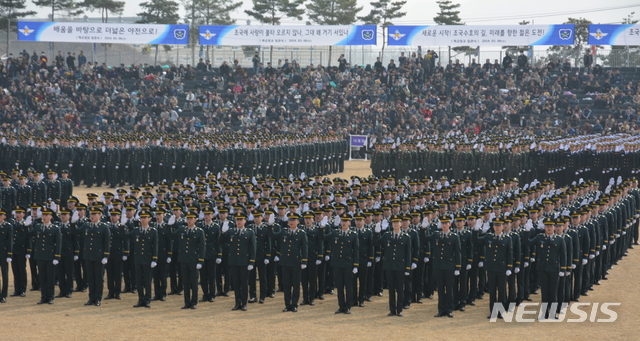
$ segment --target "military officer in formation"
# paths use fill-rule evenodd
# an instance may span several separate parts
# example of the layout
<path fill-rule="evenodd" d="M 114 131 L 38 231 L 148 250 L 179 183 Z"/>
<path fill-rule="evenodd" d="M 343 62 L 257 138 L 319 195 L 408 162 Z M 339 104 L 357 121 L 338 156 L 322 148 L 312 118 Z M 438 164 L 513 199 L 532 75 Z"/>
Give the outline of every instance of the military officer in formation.
<path fill-rule="evenodd" d="M 217 274 L 231 282 L 236 293 L 236 310 L 245 310 L 248 303 L 263 302 L 274 294 L 278 277 L 290 292 L 285 303 L 286 311 L 297 309 L 299 288 L 303 282 L 303 303 L 313 301 L 313 283 L 318 289 L 317 300 L 329 288 L 338 290 L 340 313 L 345 313 L 388 287 L 390 316 L 403 316 L 407 302 L 418 304 L 438 289 L 440 316 L 454 315 L 452 311 L 471 306 L 488 289 L 492 314 L 506 312 L 510 305 L 529 300 L 542 289 L 543 302 L 563 304 L 579 299 L 610 276 L 609 271 L 625 257 L 636 241 L 640 211 L 640 192 L 637 179 L 614 178 L 601 185 L 598 181 L 581 179 L 560 189 L 553 177 L 522 184 L 514 178 L 492 183 L 480 178 L 446 178 L 433 182 L 430 178 L 356 177 L 349 179 L 298 176 L 290 178 L 222 172 L 194 179 L 117 189 L 115 194 L 91 195 L 86 206 L 73 197 L 67 198 L 67 211 L 59 205 L 31 205 L 31 212 L 21 206 L 11 207 L 16 216 L 5 215 L 13 227 L 13 257 L 35 257 L 44 304 L 52 299 L 49 272 L 71 253 L 63 230 L 75 228 L 79 262 L 85 262 L 85 270 L 74 268 L 74 276 L 88 278 L 91 305 L 101 301 L 96 282 L 102 280 L 103 266 L 114 260 L 113 252 L 126 249 L 117 245 L 114 233 L 123 226 L 132 251 L 124 262 L 131 262 L 132 268 L 121 272 L 132 274 L 134 283 L 142 283 L 143 290 L 137 290 L 139 306 L 148 306 L 151 299 L 165 300 L 167 274 L 155 269 L 179 262 L 185 294 L 185 307 L 191 309 L 198 301 L 197 293 L 198 275 L 207 288 L 207 299 L 223 294 L 225 290 Z M 259 262 L 260 298 L 248 283 Z M 146 228 L 148 236 L 157 235 L 157 254 L 146 246 L 146 239 L 139 234 Z M 23 295 L 27 281 L 23 276 L 15 284 L 14 294 Z M 545 239 L 545 223 L 553 222 L 552 239 Z M 15 274 L 26 273 L 24 263 L 12 265 Z M 554 318 L 559 310 L 542 310 L 542 317 Z M 387 281 L 376 280 L 376 268 L 382 270 Z M 317 277 L 309 273 L 311 262 L 318 266 Z M 373 283 L 362 271 L 373 269 Z M 149 275 L 159 282 L 151 290 Z M 60 250 L 56 250 L 56 235 L 60 233 Z M 463 275 L 468 275 L 470 286 L 465 286 Z M 215 286 L 208 284 L 216 276 Z M 118 210 L 125 210 L 118 220 Z M 302 250 L 305 235 L 306 251 Z M 454 219 L 455 229 L 449 226 Z"/>
<path fill-rule="evenodd" d="M 150 308 L 152 281 L 152 274 L 153 270 L 158 264 L 158 230 L 150 225 L 152 217 L 151 211 L 143 210 L 138 214 L 141 224 L 140 228 L 134 229 L 127 233 L 128 239 L 135 239 L 135 246 L 134 253 L 136 281 L 138 300 L 134 307 L 141 307 Z M 118 210 L 115 208 L 113 214 L 119 217 Z"/>
<path fill-rule="evenodd" d="M 372 154 L 371 168 L 374 175 L 379 177 L 414 178 L 422 178 L 426 176 L 436 179 L 443 177 L 459 179 L 467 177 L 478 179 L 482 177 L 490 181 L 516 177 L 526 182 L 549 177 L 554 177 L 561 188 L 580 178 L 592 179 L 604 183 L 610 178 L 637 176 L 640 171 L 640 137 L 627 134 L 617 134 L 612 136 L 592 135 L 562 138 L 554 137 L 512 136 L 500 136 L 481 133 L 477 135 L 451 135 L 375 144 Z"/>
<path fill-rule="evenodd" d="M 108 138 L 91 133 L 78 136 L 45 137 L 21 135 L 7 136 L 0 145 L 0 154 L 13 156 L 14 162 L 0 162 L 0 168 L 5 170 L 34 168 L 41 172 L 53 172 L 56 178 L 58 169 L 65 169 L 68 177 L 74 178 L 76 186 L 82 182 L 88 187 L 105 184 L 111 187 L 122 186 L 126 183 L 137 186 L 150 182 L 158 183 L 166 179 L 176 179 L 192 178 L 210 172 L 217 174 L 224 170 L 252 176 L 259 174 L 272 174 L 278 178 L 292 174 L 330 174 L 344 170 L 344 162 L 348 157 L 348 142 L 340 135 L 294 134 L 200 134 L 196 135 L 182 134 L 136 133 L 111 134 Z M 51 183 L 55 196 L 66 199 L 71 193 L 61 193 L 66 183 L 58 180 Z M 14 207 L 13 203 L 4 209 Z"/>

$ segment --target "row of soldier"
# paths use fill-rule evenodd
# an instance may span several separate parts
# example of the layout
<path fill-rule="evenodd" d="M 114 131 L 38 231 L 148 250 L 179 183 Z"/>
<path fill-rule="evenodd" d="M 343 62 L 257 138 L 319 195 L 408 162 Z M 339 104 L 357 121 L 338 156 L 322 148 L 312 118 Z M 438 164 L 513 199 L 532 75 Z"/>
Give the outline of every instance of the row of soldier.
<path fill-rule="evenodd" d="M 253 135 L 213 136 L 204 135 L 186 136 L 150 134 L 134 134 L 103 136 L 95 135 L 76 137 L 36 137 L 30 138 L 13 136 L 5 137 L 0 145 L 0 152 L 4 156 L 0 162 L 0 169 L 7 170 L 33 168 L 41 172 L 67 170 L 78 186 L 82 182 L 89 187 L 105 184 L 111 187 L 129 185 L 140 185 L 150 182 L 158 183 L 165 179 L 181 179 L 211 172 L 217 174 L 223 171 L 236 172 L 253 176 L 259 174 L 271 174 L 277 177 L 293 174 L 338 173 L 344 171 L 344 161 L 347 154 L 347 141 L 336 135 Z"/>
<path fill-rule="evenodd" d="M 597 180 L 603 183 L 610 178 L 621 176 L 625 179 L 640 173 L 640 137 L 621 134 L 613 136 L 586 136 L 558 139 L 538 139 L 518 137 L 493 137 L 484 141 L 481 137 L 475 137 L 470 141 L 465 137 L 454 136 L 448 140 L 411 140 L 400 143 L 384 143 L 376 144 L 372 156 L 371 166 L 373 175 L 381 177 L 418 178 L 429 176 L 437 179 L 443 176 L 458 179 L 467 177 L 476 178 L 485 178 L 490 182 L 508 178 L 518 177 L 525 182 L 530 182 L 536 179 L 554 177 L 560 186 L 567 186 L 577 178 L 587 178 Z"/>
<path fill-rule="evenodd" d="M 126 289 L 138 291 L 138 307 L 148 307 L 151 300 L 165 300 L 167 294 L 184 294 L 185 309 L 198 306 L 198 274 L 205 302 L 234 289 L 236 300 L 235 310 L 246 310 L 247 303 L 264 301 L 279 289 L 285 292 L 285 311 L 297 311 L 299 302 L 311 305 L 327 291 L 338 290 L 339 313 L 350 313 L 351 306 L 362 306 L 388 287 L 390 315 L 400 316 L 413 303 L 421 303 L 423 297 L 432 298 L 437 287 L 439 300 L 437 316 L 451 316 L 454 309 L 463 311 L 489 291 L 491 312 L 510 303 L 519 304 L 541 289 L 544 303 L 576 301 L 607 276 L 608 271 L 637 240 L 638 189 L 634 179 L 601 193 L 596 182 L 582 182 L 559 194 L 550 180 L 523 190 L 515 183 L 465 188 L 466 182 L 451 182 L 452 192 L 433 190 L 428 180 L 399 183 L 392 178 L 341 180 L 316 177 L 308 184 L 295 180 L 258 179 L 256 187 L 245 178 L 208 180 L 172 190 L 169 198 L 160 190 L 154 194 L 117 191 L 117 197 L 105 192 L 103 203 L 91 194 L 88 207 L 73 197 L 57 213 L 34 204 L 27 218 L 25 207 L 17 207 L 12 214 L 0 214 L 3 235 L 11 235 L 3 246 L 14 273 L 15 296 L 26 295 L 26 259 L 33 257 L 32 276 L 33 290 L 40 286 L 42 303 L 53 303 L 54 270 L 60 284 L 59 298 L 72 295 L 72 278 L 78 282 L 77 290 L 89 289 L 89 304 L 100 306 L 105 266 L 109 293 L 104 299 L 120 299 L 123 275 Z M 318 196 L 312 190 L 321 187 Z M 456 227 L 449 233 L 451 221 Z"/>

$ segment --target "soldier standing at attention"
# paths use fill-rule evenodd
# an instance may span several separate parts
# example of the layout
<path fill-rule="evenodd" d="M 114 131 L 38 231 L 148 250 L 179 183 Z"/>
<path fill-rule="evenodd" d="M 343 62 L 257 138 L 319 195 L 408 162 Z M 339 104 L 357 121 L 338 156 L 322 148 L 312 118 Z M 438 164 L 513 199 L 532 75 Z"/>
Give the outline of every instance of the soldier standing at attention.
<path fill-rule="evenodd" d="M 455 276 L 460 276 L 461 266 L 461 256 L 459 235 L 450 231 L 451 223 L 451 217 L 444 215 L 440 217 L 441 230 L 434 233 L 427 238 L 432 241 L 433 275 L 436 277 L 438 290 L 438 313 L 433 317 L 440 317 L 445 316 L 452 318 L 452 313 L 454 306 L 454 286 Z M 462 218 L 462 223 L 465 217 L 462 214 L 455 218 Z"/>
<path fill-rule="evenodd" d="M 0 294 L 0 303 L 6 303 L 6 298 L 8 294 L 8 285 L 9 275 L 8 271 L 9 265 L 12 261 L 13 253 L 13 245 L 14 233 L 13 226 L 10 222 L 6 220 L 7 212 L 1 209 L 0 210 L 0 267 L 2 279 L 2 288 Z"/>
<path fill-rule="evenodd" d="M 74 262 L 78 260 L 78 246 L 74 224 L 70 224 L 71 212 L 67 207 L 62 207 L 60 210 L 60 221 L 59 225 L 62 238 L 62 242 L 60 263 L 57 267 L 57 276 L 59 283 L 60 293 L 55 297 L 62 297 L 71 298 L 73 290 L 73 276 Z"/>
<path fill-rule="evenodd" d="M 389 293 L 389 304 L 390 312 L 387 316 L 403 316 L 404 289 L 405 277 L 410 275 L 410 271 L 412 258 L 411 247 L 411 240 L 410 236 L 401 231 L 402 219 L 399 215 L 392 215 L 388 218 L 392 226 L 392 230 L 380 235 L 382 228 L 380 221 L 375 226 L 374 231 L 377 236 L 375 243 L 377 245 L 381 245 L 383 249 L 383 269 L 387 275 L 387 282 Z"/>
<path fill-rule="evenodd" d="M 129 239 L 136 239 L 135 247 L 134 251 L 135 255 L 134 259 L 136 270 L 136 282 L 138 297 L 138 303 L 132 307 L 143 307 L 150 308 L 151 292 L 152 269 L 157 266 L 158 256 L 158 239 L 157 230 L 149 225 L 151 218 L 151 213 L 146 210 L 142 210 L 139 215 L 141 225 L 139 229 L 134 229 L 128 232 Z"/>
<path fill-rule="evenodd" d="M 284 291 L 285 308 L 283 312 L 291 311 L 297 312 L 300 293 L 301 271 L 307 268 L 308 244 L 306 232 L 297 228 L 300 221 L 300 216 L 295 213 L 289 213 L 287 224 L 289 228 L 282 230 L 278 224 L 273 224 L 272 238 L 276 240 L 279 246 L 278 254 L 281 268 L 283 273 L 282 275 Z M 272 214 L 270 220 L 274 220 Z"/>
<path fill-rule="evenodd" d="M 350 230 L 352 216 L 346 213 L 339 216 L 341 229 L 337 230 L 332 229 L 325 219 L 321 224 L 325 230 L 325 239 L 331 246 L 331 266 L 333 266 L 335 282 L 338 292 L 338 297 L 339 309 L 334 313 L 339 314 L 339 313 L 350 314 L 350 308 L 353 301 L 353 275 L 357 274 L 359 265 L 359 245 L 358 236 L 355 232 Z"/>
<path fill-rule="evenodd" d="M 30 252 L 30 240 L 29 235 L 30 231 L 30 227 L 25 224 L 25 220 L 26 208 L 21 206 L 16 206 L 14 210 L 15 218 L 13 221 L 13 230 L 14 234 L 13 243 L 13 255 L 11 264 L 14 281 L 14 293 L 10 295 L 14 297 L 16 296 L 25 297 L 26 295 L 27 280 L 26 259 Z"/>
<path fill-rule="evenodd" d="M 108 224 L 110 231 L 110 253 L 108 261 L 106 265 L 108 294 L 104 299 L 120 299 L 121 288 L 123 269 L 123 262 L 127 260 L 130 252 L 129 245 L 129 240 L 126 236 L 126 226 L 120 222 L 121 218 L 121 211 L 118 209 L 111 209 L 109 212 L 110 218 L 109 216 L 110 222 Z"/>
<path fill-rule="evenodd" d="M 183 279 L 184 299 L 185 305 L 180 309 L 196 309 L 198 301 L 198 272 L 203 266 L 206 247 L 206 243 L 203 230 L 196 227 L 197 215 L 195 212 L 188 212 L 185 216 L 187 226 L 183 225 L 173 233 L 178 243 L 178 261 L 181 265 L 181 270 L 180 274 Z"/>
<path fill-rule="evenodd" d="M 32 202 L 32 190 L 30 185 L 26 185 L 26 176 L 21 174 L 18 178 L 18 184 L 15 188 L 16 194 L 16 202 L 18 206 L 27 207 L 31 206 Z"/>
<path fill-rule="evenodd" d="M 89 299 L 84 305 L 91 305 L 100 306 L 102 297 L 104 280 L 104 265 L 107 264 L 110 252 L 110 229 L 106 224 L 101 222 L 102 212 L 99 208 L 90 209 L 90 220 L 82 225 L 77 231 L 79 237 L 84 239 L 84 251 L 83 255 L 86 266 L 87 282 L 89 290 Z"/>
<path fill-rule="evenodd" d="M 47 208 L 41 209 L 42 217 L 42 222 L 35 224 L 31 232 L 34 237 L 33 241 L 34 257 L 38 267 L 39 280 L 41 285 L 41 299 L 37 304 L 53 304 L 54 297 L 55 277 L 55 268 L 59 262 L 61 250 L 62 240 L 61 234 L 58 226 L 52 223 L 52 219 L 53 211 Z"/>
<path fill-rule="evenodd" d="M 256 248 L 256 239 L 253 231 L 245 228 L 247 216 L 243 213 L 237 213 L 235 216 L 235 228 L 229 228 L 230 224 L 228 220 L 223 221 L 221 230 L 222 234 L 219 239 L 220 244 L 228 243 L 228 261 L 229 271 L 233 285 L 235 294 L 235 305 L 232 310 L 238 310 L 247 311 L 246 305 L 248 300 L 248 282 L 249 272 L 254 268 Z"/>
<path fill-rule="evenodd" d="M 513 267 L 513 255 L 511 239 L 503 233 L 504 221 L 498 217 L 493 220 L 493 227 L 494 233 L 488 233 L 483 236 L 478 236 L 478 231 L 481 227 L 477 225 L 473 227 L 472 239 L 474 243 L 476 242 L 485 247 L 485 254 L 484 267 L 487 272 L 487 276 L 488 288 L 490 296 L 490 314 L 487 318 L 491 318 L 494 311 L 494 307 L 497 303 L 502 307 L 501 311 L 505 311 L 507 277 L 511 275 Z M 501 318 L 501 314 L 498 314 L 497 318 Z"/>

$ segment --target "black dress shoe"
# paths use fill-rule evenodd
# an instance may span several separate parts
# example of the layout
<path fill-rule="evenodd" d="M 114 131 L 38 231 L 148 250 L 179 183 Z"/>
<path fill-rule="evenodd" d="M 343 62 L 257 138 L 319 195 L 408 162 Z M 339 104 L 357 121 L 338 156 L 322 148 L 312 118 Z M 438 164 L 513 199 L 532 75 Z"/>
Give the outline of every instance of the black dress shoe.
<path fill-rule="evenodd" d="M 431 295 L 426 296 L 426 298 L 431 299 L 433 299 L 434 295 L 433 297 L 433 294 L 429 294 Z"/>
<path fill-rule="evenodd" d="M 608 277 L 604 276 L 603 275 L 602 280 L 608 280 Z"/>
<path fill-rule="evenodd" d="M 209 297 L 208 300 L 208 302 L 212 302 L 211 303 L 215 302 L 215 299 L 213 297 Z"/>
<path fill-rule="evenodd" d="M 19 293 L 15 293 L 15 292 L 11 294 L 10 297 L 16 297 L 21 295 Z"/>
<path fill-rule="evenodd" d="M 465 311 L 466 310 L 464 306 L 461 306 L 459 309 L 459 311 Z"/>
<path fill-rule="evenodd" d="M 171 291 L 167 294 L 170 295 L 176 295 L 176 292 L 175 291 Z M 126 292 L 131 292 L 129 291 L 123 291 Z"/>
<path fill-rule="evenodd" d="M 191 305 L 190 308 L 193 309 L 197 309 L 197 306 L 195 305 Z"/>
<path fill-rule="evenodd" d="M 26 293 L 24 292 L 23 292 L 18 295 L 21 297 L 26 297 Z"/>
<path fill-rule="evenodd" d="M 150 301 L 156 301 L 160 299 L 158 297 L 154 297 L 150 299 L 152 300 Z"/>
<path fill-rule="evenodd" d="M 166 296 L 163 296 L 158 299 L 161 301 L 166 301 Z"/>
<path fill-rule="evenodd" d="M 298 310 L 298 308 L 296 307 L 294 307 L 289 310 L 292 312 L 297 312 Z"/>
<path fill-rule="evenodd" d="M 350 309 L 346 309 L 345 311 L 344 309 L 344 314 L 351 314 L 351 313 Z"/>
<path fill-rule="evenodd" d="M 235 306 L 230 310 L 235 311 L 240 310 L 240 306 L 238 305 Z"/>
<path fill-rule="evenodd" d="M 315 302 L 313 300 L 309 302 L 309 305 L 314 306 L 315 306 Z"/>
<path fill-rule="evenodd" d="M 474 306 L 476 305 L 474 301 L 472 301 L 468 302 L 469 305 Z"/>
<path fill-rule="evenodd" d="M 418 298 L 416 301 L 417 303 L 422 304 L 423 302 L 422 298 Z"/>
<path fill-rule="evenodd" d="M 390 312 L 390 314 L 389 312 L 387 316 L 394 316 L 397 314 L 394 312 Z"/>
<path fill-rule="evenodd" d="M 43 299 L 42 299 L 38 302 L 36 303 L 39 305 L 47 303 L 47 301 Z"/>
<path fill-rule="evenodd" d="M 264 304 L 264 299 L 261 299 L 257 302 L 260 304 Z"/>
<path fill-rule="evenodd" d="M 372 302 L 372 298 L 370 297 L 368 297 L 364 299 L 368 302 Z"/>
<path fill-rule="evenodd" d="M 142 307 L 146 304 L 144 303 L 139 301 L 136 305 L 132 306 L 135 308 Z"/>
<path fill-rule="evenodd" d="M 109 294 L 103 298 L 106 300 L 113 299 L 114 297 L 114 295 L 113 294 Z"/>
<path fill-rule="evenodd" d="M 94 305 L 97 306 L 101 306 L 101 302 L 100 301 L 96 301 Z"/>
<path fill-rule="evenodd" d="M 31 288 L 30 291 L 38 291 L 41 289 L 37 288 Z"/>
<path fill-rule="evenodd" d="M 408 305 L 404 305 L 403 308 L 403 309 L 407 310 L 405 309 L 410 309 L 410 305 L 406 304 Z"/>
<path fill-rule="evenodd" d="M 228 292 L 224 292 L 223 291 L 222 296 L 227 297 L 229 297 L 229 293 Z M 182 295 L 182 292 L 178 293 L 181 295 Z"/>
<path fill-rule="evenodd" d="M 433 316 L 436 317 L 441 317 L 445 315 L 444 313 L 440 313 L 440 312 L 437 314 Z"/>
<path fill-rule="evenodd" d="M 83 305 L 87 306 L 95 304 L 94 303 L 94 302 L 90 300 L 91 301 L 88 301 Z"/>
<path fill-rule="evenodd" d="M 57 295 L 56 294 L 55 298 L 61 298 L 66 296 L 61 293 Z"/>
<path fill-rule="evenodd" d="M 247 311 L 247 309 L 246 305 L 243 305 L 240 309 L 240 310 L 245 311 Z"/>
<path fill-rule="evenodd" d="M 283 312 L 288 312 L 289 310 L 289 308 L 285 308 L 284 307 Z"/>
<path fill-rule="evenodd" d="M 378 292 L 377 294 L 376 292 L 376 296 L 381 297 L 383 296 L 382 292 Z"/>
<path fill-rule="evenodd" d="M 257 298 L 254 297 L 254 298 L 249 299 L 248 302 L 249 303 L 255 303 L 257 302 Z"/>
<path fill-rule="evenodd" d="M 121 300 L 121 298 L 119 294 L 115 294 L 117 295 L 114 295 L 114 299 L 119 300 Z"/>
<path fill-rule="evenodd" d="M 150 304 L 145 302 L 144 307 L 146 308 L 150 308 Z"/>
<path fill-rule="evenodd" d="M 403 317 L 404 316 L 402 312 L 398 312 L 400 313 L 397 313 L 398 318 L 399 317 Z"/>
<path fill-rule="evenodd" d="M 182 309 L 189 309 L 190 307 L 190 305 L 186 305 L 181 308 Z"/>
<path fill-rule="evenodd" d="M 339 310 L 335 311 L 335 314 L 339 314 L 345 312 L 341 309 L 337 309 Z"/>
<path fill-rule="evenodd" d="M 306 301 L 304 301 L 300 303 L 301 307 L 303 305 L 308 305 L 308 301 L 304 300 Z"/>
<path fill-rule="evenodd" d="M 208 302 L 208 299 L 207 298 L 203 298 L 198 301 L 200 302 Z"/>
<path fill-rule="evenodd" d="M 447 313 L 446 316 L 450 318 L 454 318 L 453 317 L 452 313 Z"/>
<path fill-rule="evenodd" d="M 135 289 L 130 292 L 133 294 L 137 294 L 137 289 L 136 291 Z"/>
<path fill-rule="evenodd" d="M 596 285 L 601 285 L 601 283 L 599 280 L 594 283 Z"/>
<path fill-rule="evenodd" d="M 0 303 L 6 303 L 7 302 L 6 298 L 2 297 L 1 299 L 0 297 Z"/>
<path fill-rule="evenodd" d="M 273 294 L 268 295 L 269 298 L 275 298 L 275 295 Z"/>
<path fill-rule="evenodd" d="M 323 295 L 321 295 L 317 297 L 317 299 L 321 300 L 325 300 L 324 299 Z"/>
<path fill-rule="evenodd" d="M 357 305 L 360 307 L 365 307 L 364 303 L 362 302 L 361 302 Z"/>

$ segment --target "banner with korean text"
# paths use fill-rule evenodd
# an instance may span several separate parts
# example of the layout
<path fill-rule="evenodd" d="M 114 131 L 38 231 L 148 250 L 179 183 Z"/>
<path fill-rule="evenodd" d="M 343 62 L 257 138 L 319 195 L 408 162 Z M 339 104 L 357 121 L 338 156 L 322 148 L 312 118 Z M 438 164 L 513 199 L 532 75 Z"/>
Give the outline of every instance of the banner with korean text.
<path fill-rule="evenodd" d="M 388 37 L 388 45 L 433 46 L 506 46 L 557 45 L 574 45 L 575 33 L 575 24 L 563 24 L 561 25 L 442 25 L 420 26 L 389 26 L 387 31 Z"/>
<path fill-rule="evenodd" d="M 593 45 L 607 45 L 630 46 L 635 46 L 640 45 L 640 24 L 610 25 L 590 24 L 589 29 L 588 44 Z"/>
<path fill-rule="evenodd" d="M 213 25 L 199 26 L 199 39 L 200 45 L 222 45 L 237 46 L 250 45 L 301 46 L 323 46 L 346 45 L 376 45 L 377 35 L 377 27 L 373 25 L 345 25 L 311 26 L 253 26 L 231 25 L 227 26 Z"/>
<path fill-rule="evenodd" d="M 134 24 L 104 23 L 70 22 L 41 22 L 17 21 L 18 41 L 68 42 L 99 43 L 124 44 L 177 44 L 184 45 L 188 44 L 189 30 L 189 25 Z"/>

